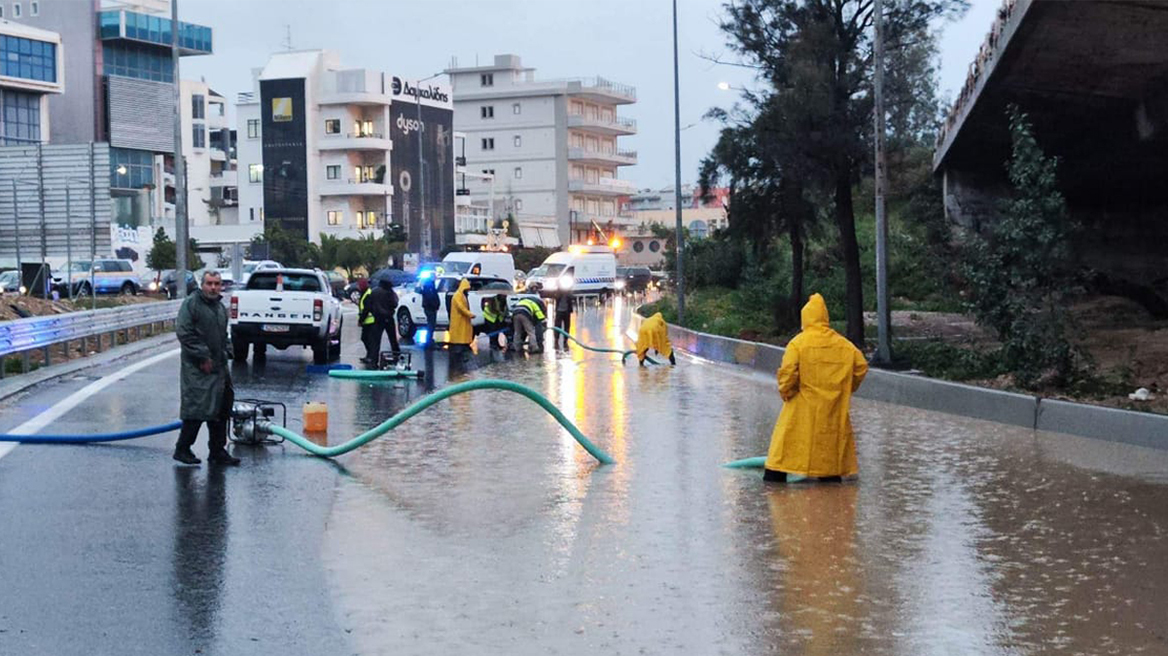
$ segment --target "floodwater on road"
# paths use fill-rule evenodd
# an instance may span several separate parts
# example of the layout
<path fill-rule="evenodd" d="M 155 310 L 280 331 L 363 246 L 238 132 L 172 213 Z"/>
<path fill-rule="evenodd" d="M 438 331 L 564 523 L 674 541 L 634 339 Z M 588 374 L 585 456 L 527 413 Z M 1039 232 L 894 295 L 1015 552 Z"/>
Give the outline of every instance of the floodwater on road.
<path fill-rule="evenodd" d="M 1168 453 L 1050 434 L 858 400 L 852 414 L 858 433 L 860 479 L 842 484 L 764 485 L 758 472 L 725 470 L 720 463 L 764 453 L 780 406 L 773 380 L 687 357 L 675 368 L 620 366 L 619 356 L 573 350 L 508 360 L 469 373 L 469 377 L 513 379 L 543 392 L 618 462 L 601 468 L 534 403 L 502 392 L 477 392 L 451 399 L 342 461 L 353 477 L 341 483 L 326 535 L 324 560 L 337 596 L 338 619 L 361 653 L 443 653 L 466 646 L 479 653 L 922 654 L 1168 654 L 1168 619 L 1157 594 L 1168 582 L 1165 529 L 1168 525 Z M 613 311 L 585 310 L 577 320 L 585 343 L 625 349 L 625 311 L 619 304 Z"/>
<path fill-rule="evenodd" d="M 861 476 L 843 484 L 764 485 L 759 471 L 726 470 L 721 463 L 765 453 L 780 406 L 774 378 L 682 355 L 677 366 L 644 367 L 574 347 L 529 357 L 480 352 L 468 368 L 449 363 L 445 352 L 414 352 L 414 365 L 430 373 L 425 382 L 360 383 L 304 373 L 310 356 L 295 349 L 232 368 L 238 395 L 287 402 L 290 428 L 301 431 L 300 405 L 309 400 L 328 402 L 330 431 L 317 440 L 336 445 L 383 421 L 437 387 L 467 379 L 500 378 L 524 383 L 548 397 L 617 463 L 600 467 L 548 414 L 527 399 L 501 391 L 476 391 L 446 400 L 331 465 L 290 446 L 233 448 L 245 460 L 240 468 L 177 468 L 170 459 L 174 435 L 99 446 L 20 446 L 0 461 L 0 654 L 444 654 L 452 651 L 487 654 L 1168 654 L 1168 617 L 1159 591 L 1168 588 L 1168 452 L 1033 431 L 861 400 L 853 402 Z M 170 357 L 84 401 L 44 432 L 78 433 L 135 428 L 173 421 L 178 407 L 177 358 Z M 0 404 L 0 431 L 11 429 L 125 362 L 46 383 Z M 629 308 L 618 299 L 610 308 L 582 307 L 575 332 L 587 343 L 624 350 Z M 345 361 L 363 356 L 349 315 Z"/>

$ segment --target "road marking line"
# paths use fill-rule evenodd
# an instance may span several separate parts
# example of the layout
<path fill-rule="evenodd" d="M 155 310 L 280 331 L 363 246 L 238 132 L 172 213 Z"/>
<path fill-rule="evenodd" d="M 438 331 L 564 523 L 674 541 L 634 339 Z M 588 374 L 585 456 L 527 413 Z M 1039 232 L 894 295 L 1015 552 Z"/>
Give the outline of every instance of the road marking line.
<path fill-rule="evenodd" d="M 7 433 L 18 435 L 30 435 L 36 433 L 95 394 L 115 383 L 144 368 L 180 353 L 182 349 L 173 349 L 133 364 L 89 384 L 53 405 L 41 413 Z M 14 442 L 0 443 L 0 459 L 11 452 L 18 443 Z"/>

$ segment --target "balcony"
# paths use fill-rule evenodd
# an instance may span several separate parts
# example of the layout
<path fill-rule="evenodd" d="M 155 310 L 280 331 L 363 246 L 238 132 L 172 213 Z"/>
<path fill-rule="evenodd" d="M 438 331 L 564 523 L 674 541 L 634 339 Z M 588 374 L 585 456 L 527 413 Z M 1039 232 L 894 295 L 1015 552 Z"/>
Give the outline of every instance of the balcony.
<path fill-rule="evenodd" d="M 229 171 L 223 171 L 217 174 L 211 174 L 210 179 L 210 187 L 238 187 L 238 171 L 234 170 Z"/>
<path fill-rule="evenodd" d="M 574 179 L 568 181 L 568 192 L 610 197 L 627 196 L 636 192 L 636 186 L 632 182 L 613 178 L 600 178 L 596 182 Z"/>
<path fill-rule="evenodd" d="M 608 120 L 573 114 L 568 114 L 567 124 L 569 128 L 577 129 L 607 136 L 625 136 L 637 134 L 637 125 L 635 120 L 619 117 L 614 120 Z"/>
<path fill-rule="evenodd" d="M 596 102 L 618 104 L 631 104 L 636 102 L 637 98 L 636 88 L 632 86 L 618 83 L 599 77 L 593 78 L 579 78 L 564 80 L 567 84 L 567 93 L 571 95 L 577 95 Z"/>
<path fill-rule="evenodd" d="M 349 179 L 344 181 L 338 180 L 328 181 L 321 186 L 320 196 L 381 196 L 392 195 L 392 189 L 391 185 L 369 181 L 364 181 L 357 179 Z"/>
<path fill-rule="evenodd" d="M 488 215 L 468 214 L 457 214 L 455 217 L 455 230 L 456 234 L 462 234 L 473 233 L 486 235 L 491 223 L 491 219 Z"/>
<path fill-rule="evenodd" d="M 220 148 L 212 146 L 209 150 L 209 156 L 212 161 L 222 162 L 226 162 L 227 156 L 225 152 Z"/>
<path fill-rule="evenodd" d="M 583 148 L 573 147 L 568 149 L 568 160 L 576 163 L 600 166 L 630 166 L 637 164 L 637 153 L 633 151 L 620 151 L 608 152 L 587 150 Z"/>
<path fill-rule="evenodd" d="M 336 134 L 322 136 L 317 147 L 322 150 L 369 151 L 392 151 L 392 140 L 379 133 L 374 132 L 369 134 L 351 133 L 343 135 Z"/>

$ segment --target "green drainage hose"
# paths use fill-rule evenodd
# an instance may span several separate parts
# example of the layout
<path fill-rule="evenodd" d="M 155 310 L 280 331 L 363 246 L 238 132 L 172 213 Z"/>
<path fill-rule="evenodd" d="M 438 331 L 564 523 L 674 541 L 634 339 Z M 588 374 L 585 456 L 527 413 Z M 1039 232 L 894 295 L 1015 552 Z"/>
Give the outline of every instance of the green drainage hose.
<path fill-rule="evenodd" d="M 513 392 L 524 396 L 538 404 L 558 421 L 576 440 L 586 450 L 602 464 L 615 464 L 614 459 L 589 441 L 569 419 L 553 404 L 537 392 L 525 386 L 509 381 L 493 379 L 487 379 L 460 383 L 444 388 L 424 397 L 377 426 L 340 445 L 327 447 L 318 445 L 299 435 L 282 427 L 271 426 L 271 432 L 297 445 L 316 456 L 330 458 L 347 453 L 387 433 L 429 407 L 449 397 L 479 389 L 495 389 Z"/>
<path fill-rule="evenodd" d="M 562 335 L 586 350 L 596 352 L 618 354 L 622 356 L 621 361 L 623 366 L 626 361 L 628 356 L 636 354 L 634 350 L 623 351 L 615 349 L 611 349 L 591 346 L 583 343 L 562 329 L 557 327 L 553 327 L 554 331 Z M 646 357 L 647 361 L 653 364 L 659 364 L 651 358 Z"/>
<path fill-rule="evenodd" d="M 723 464 L 723 467 L 735 469 L 747 469 L 764 468 L 767 457 L 765 456 L 761 456 L 738 460 Z"/>

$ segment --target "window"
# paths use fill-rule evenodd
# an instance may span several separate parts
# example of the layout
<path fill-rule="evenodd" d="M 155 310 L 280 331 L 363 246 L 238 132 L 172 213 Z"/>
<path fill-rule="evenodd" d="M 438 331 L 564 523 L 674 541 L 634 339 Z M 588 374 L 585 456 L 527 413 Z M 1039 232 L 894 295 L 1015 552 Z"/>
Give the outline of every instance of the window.
<path fill-rule="evenodd" d="M 336 180 L 340 178 L 341 166 L 339 165 L 327 165 L 326 168 L 326 178 L 329 180 Z"/>
<path fill-rule="evenodd" d="M 644 247 L 644 242 L 640 241 L 635 241 L 633 244 L 633 249 L 636 253 L 640 253 L 644 251 L 645 245 Z"/>
<path fill-rule="evenodd" d="M 250 164 L 248 168 L 249 176 L 249 183 L 261 183 L 263 179 L 263 164 Z M 261 220 L 262 218 L 262 209 L 261 211 Z"/>
<path fill-rule="evenodd" d="M 249 220 L 253 222 L 255 221 L 255 208 L 249 208 Z"/>
<path fill-rule="evenodd" d="M 140 189 L 148 184 L 153 184 L 154 162 L 154 156 L 152 152 L 130 149 L 110 148 L 111 187 L 121 189 Z"/>
<path fill-rule="evenodd" d="M 200 94 L 194 94 L 192 97 L 192 118 L 197 119 L 205 119 L 205 97 Z"/>
<path fill-rule="evenodd" d="M 514 178 L 517 179 L 522 179 L 523 175 L 523 171 L 521 167 L 516 167 L 514 170 Z"/>
<path fill-rule="evenodd" d="M 52 43 L 11 36 L 0 36 L 0 75 L 40 81 L 56 82 L 56 46 Z"/>
<path fill-rule="evenodd" d="M 33 1 L 30 5 L 30 11 L 32 16 L 39 16 L 39 2 Z"/>
<path fill-rule="evenodd" d="M 657 240 L 654 240 L 649 243 L 649 250 L 655 253 L 660 251 L 661 245 Z"/>
<path fill-rule="evenodd" d="M 2 5 L 0 5 L 0 18 L 3 18 L 4 16 L 4 6 Z"/>
<path fill-rule="evenodd" d="M 256 119 L 249 119 L 247 122 L 247 138 L 258 138 L 260 130 L 260 120 Z"/>
<path fill-rule="evenodd" d="M 341 225 L 343 218 L 343 211 L 327 211 L 327 221 L 328 225 L 333 226 L 337 226 Z"/>
<path fill-rule="evenodd" d="M 518 213 L 518 211 L 522 211 L 523 205 L 522 199 L 516 199 L 515 202 L 515 209 Z"/>
<path fill-rule="evenodd" d="M 495 170 L 493 169 L 483 169 L 482 172 L 485 175 L 495 176 Z"/>
<path fill-rule="evenodd" d="M 374 228 L 376 225 L 376 213 L 373 211 L 366 211 L 364 214 L 364 220 L 362 221 L 362 216 L 360 212 L 358 212 L 358 228 Z"/>
<path fill-rule="evenodd" d="M 22 15 L 22 9 L 20 3 L 14 3 L 13 8 L 13 16 L 16 18 L 20 18 Z"/>
<path fill-rule="evenodd" d="M 481 118 L 488 119 L 494 117 L 494 106 L 481 106 L 480 109 L 481 114 Z"/>
<path fill-rule="evenodd" d="M 260 216 L 260 220 L 261 222 L 265 220 L 265 216 L 264 209 L 262 206 L 259 211 Z"/>
<path fill-rule="evenodd" d="M 517 102 L 512 105 L 513 110 L 513 114 L 517 115 L 521 114 L 521 104 Z"/>
<path fill-rule="evenodd" d="M 365 120 L 361 121 L 355 122 L 355 129 L 356 127 L 355 135 L 362 137 L 369 137 L 373 135 L 373 122 L 370 120 Z"/>
<path fill-rule="evenodd" d="M 168 50 L 163 50 L 153 46 L 122 41 L 103 41 L 103 74 L 166 82 L 173 82 L 173 63 Z"/>
<path fill-rule="evenodd" d="M 482 138 L 482 150 L 493 150 L 495 146 L 493 138 Z"/>
<path fill-rule="evenodd" d="M 327 119 L 325 122 L 325 134 L 340 134 L 340 119 Z"/>
<path fill-rule="evenodd" d="M 481 86 L 485 87 L 489 86 L 493 86 L 493 74 L 483 74 L 480 76 Z"/>
<path fill-rule="evenodd" d="M 206 126 L 203 124 L 193 124 L 192 129 L 193 130 L 192 145 L 195 148 L 206 148 Z"/>
<path fill-rule="evenodd" d="M 5 91 L 0 97 L 0 145 L 20 145 L 39 142 L 41 138 L 40 121 L 40 95 L 15 91 Z"/>
<path fill-rule="evenodd" d="M 521 137 L 520 135 L 515 135 L 513 140 L 514 146 L 514 147 L 518 148 L 521 147 L 522 142 Z"/>

